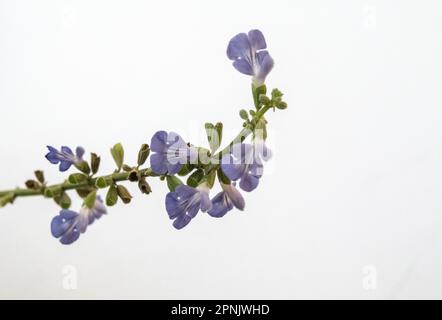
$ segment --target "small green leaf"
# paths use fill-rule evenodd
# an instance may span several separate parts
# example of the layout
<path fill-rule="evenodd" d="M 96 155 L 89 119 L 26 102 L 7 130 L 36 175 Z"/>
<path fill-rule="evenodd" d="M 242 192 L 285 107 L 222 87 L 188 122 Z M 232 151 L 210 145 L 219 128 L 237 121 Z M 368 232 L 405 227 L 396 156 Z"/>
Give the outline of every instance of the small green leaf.
<path fill-rule="evenodd" d="M 178 173 L 179 176 L 185 176 L 191 172 L 194 168 L 194 165 L 186 163 L 186 164 L 183 165 L 181 169 Z"/>
<path fill-rule="evenodd" d="M 146 161 L 150 153 L 150 148 L 148 144 L 143 144 L 140 149 L 138 155 L 138 160 L 137 162 L 139 166 L 143 165 Z"/>
<path fill-rule="evenodd" d="M 203 178 L 204 176 L 204 171 L 200 169 L 197 170 L 191 174 L 187 180 L 187 185 L 191 186 L 192 187 L 197 187 Z"/>
<path fill-rule="evenodd" d="M 118 194 L 116 186 L 113 183 L 109 188 L 106 197 L 106 205 L 109 206 L 113 206 L 117 203 L 118 199 Z"/>
<path fill-rule="evenodd" d="M 206 133 L 210 148 L 212 152 L 216 151 L 219 148 L 220 144 L 220 137 L 218 132 L 215 126 L 211 123 L 206 123 L 205 126 Z"/>
<path fill-rule="evenodd" d="M 170 191 L 173 192 L 175 191 L 176 187 L 183 184 L 181 180 L 178 177 L 174 176 L 168 176 L 166 177 L 167 183 L 167 185 Z"/>
<path fill-rule="evenodd" d="M 95 204 L 96 199 L 97 191 L 95 188 L 94 190 L 90 192 L 84 200 L 84 205 L 88 207 L 89 208 L 93 208 L 93 207 Z"/>
<path fill-rule="evenodd" d="M 118 171 L 120 171 L 122 167 L 124 159 L 124 150 L 122 145 L 120 144 L 122 143 L 116 143 L 111 150 L 111 153 L 114 160 L 117 166 Z"/>

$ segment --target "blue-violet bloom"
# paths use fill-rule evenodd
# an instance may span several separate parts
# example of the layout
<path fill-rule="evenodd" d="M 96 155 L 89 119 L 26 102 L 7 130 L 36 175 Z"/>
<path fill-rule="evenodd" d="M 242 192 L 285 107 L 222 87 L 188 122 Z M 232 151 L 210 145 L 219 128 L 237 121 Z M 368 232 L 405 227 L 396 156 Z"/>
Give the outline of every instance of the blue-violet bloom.
<path fill-rule="evenodd" d="M 209 210 L 208 213 L 210 216 L 219 218 L 224 216 L 227 212 L 231 210 L 235 207 L 240 210 L 244 210 L 245 204 L 244 198 L 242 197 L 241 193 L 237 190 L 235 186 L 235 182 L 231 183 L 232 184 L 227 184 L 221 183 L 221 188 L 222 186 L 223 191 L 217 194 L 212 200 L 212 209 Z"/>
<path fill-rule="evenodd" d="M 212 202 L 210 201 L 209 194 L 210 189 L 206 184 L 202 184 L 195 188 L 185 185 L 179 185 L 174 192 L 169 192 L 166 196 L 165 205 L 166 203 L 166 209 L 170 219 L 174 219 L 173 226 L 177 229 L 181 229 L 187 225 L 196 215 L 199 211 L 206 212 L 212 208 Z"/>
<path fill-rule="evenodd" d="M 70 148 L 66 146 L 62 146 L 60 151 L 51 146 L 47 146 L 49 151 L 45 156 L 48 161 L 53 164 L 60 164 L 58 169 L 62 172 L 67 171 L 71 166 L 79 163 L 83 161 L 83 157 L 85 150 L 81 147 L 76 147 L 76 153 L 74 154 Z"/>
<path fill-rule="evenodd" d="M 51 224 L 51 233 L 56 238 L 60 238 L 60 242 L 65 245 L 73 243 L 79 238 L 80 234 L 85 232 L 88 225 L 92 224 L 97 219 L 107 212 L 106 208 L 100 196 L 97 196 L 94 206 L 91 209 L 84 205 L 79 212 L 64 209 L 60 211 L 59 215 L 53 218 Z"/>
<path fill-rule="evenodd" d="M 261 31 L 257 30 L 251 30 L 247 33 L 240 33 L 233 37 L 228 44 L 227 53 L 228 58 L 233 61 L 233 66 L 240 72 L 247 75 L 251 75 L 253 84 L 257 86 L 264 84 L 265 78 L 274 66 L 274 62 L 267 50 L 262 50 L 267 48 L 265 39 Z"/>
<path fill-rule="evenodd" d="M 254 145 L 243 143 L 233 145 L 229 154 L 225 154 L 221 160 L 221 168 L 226 176 L 233 181 L 239 180 L 239 187 L 243 190 L 247 192 L 253 191 L 258 185 L 263 172 L 263 165 L 262 160 L 267 161 L 270 155 L 270 149 L 267 148 L 263 142 L 256 143 L 254 140 Z"/>
<path fill-rule="evenodd" d="M 150 148 L 153 153 L 150 157 L 151 170 L 157 174 L 166 174 L 172 175 L 177 173 L 182 169 L 183 164 L 187 163 L 189 157 L 190 149 L 183 139 L 176 133 L 172 132 L 167 133 L 166 131 L 157 131 L 154 135 L 151 140 Z"/>

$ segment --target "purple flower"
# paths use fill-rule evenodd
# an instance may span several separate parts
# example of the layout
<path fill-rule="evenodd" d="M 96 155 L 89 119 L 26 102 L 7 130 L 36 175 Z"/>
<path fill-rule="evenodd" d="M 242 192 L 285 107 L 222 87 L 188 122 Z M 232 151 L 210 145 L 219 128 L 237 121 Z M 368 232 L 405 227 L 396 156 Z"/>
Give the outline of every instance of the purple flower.
<path fill-rule="evenodd" d="M 170 219 L 174 219 L 173 226 L 177 229 L 181 229 L 184 227 L 195 217 L 199 210 L 206 212 L 212 208 L 212 203 L 209 197 L 209 189 L 204 183 L 195 188 L 185 185 L 181 185 L 176 188 L 174 192 L 169 192 L 166 196 L 165 204 Z"/>
<path fill-rule="evenodd" d="M 188 161 L 190 149 L 183 139 L 177 134 L 173 132 L 168 133 L 165 131 L 157 131 L 151 139 L 151 151 L 154 152 L 150 157 L 151 169 L 157 174 L 166 174 L 172 175 L 178 173 L 184 164 Z"/>
<path fill-rule="evenodd" d="M 107 212 L 107 211 L 100 196 L 97 196 L 94 206 L 90 208 L 83 206 L 79 212 L 64 209 L 60 211 L 59 215 L 53 218 L 51 224 L 51 233 L 56 238 L 60 238 L 60 242 L 65 245 L 73 243 L 79 238 L 80 234 L 85 232 L 88 225 L 92 224 L 97 219 Z"/>
<path fill-rule="evenodd" d="M 228 45 L 227 51 L 227 55 L 230 60 L 233 60 L 233 66 L 240 72 L 244 74 L 253 76 L 252 80 L 255 86 L 263 85 L 266 77 L 273 67 L 274 62 L 267 50 L 263 50 L 267 47 L 263 34 L 258 30 L 250 30 L 248 34 L 242 33 L 238 34 L 231 39 Z"/>
<path fill-rule="evenodd" d="M 230 153 L 223 156 L 221 160 L 221 168 L 227 177 L 231 180 L 235 181 L 240 180 L 239 187 L 246 192 L 250 192 L 256 188 L 263 173 L 263 165 L 262 160 L 268 161 L 270 154 L 270 150 L 265 146 L 264 142 L 256 143 L 257 141 L 252 145 L 243 143 L 239 144 L 235 144 L 232 148 Z"/>
<path fill-rule="evenodd" d="M 223 191 L 217 194 L 212 200 L 212 208 L 208 212 L 209 215 L 213 217 L 223 217 L 227 212 L 231 210 L 235 207 L 240 210 L 244 210 L 245 204 L 244 199 L 239 191 L 235 187 L 236 184 L 234 182 L 231 184 L 225 184 L 221 183 L 221 188 L 222 186 Z"/>
<path fill-rule="evenodd" d="M 71 166 L 79 163 L 83 161 L 82 157 L 85 151 L 82 147 L 77 147 L 75 155 L 70 148 L 66 146 L 62 146 L 60 151 L 51 146 L 47 146 L 49 151 L 45 156 L 47 160 L 53 164 L 60 164 L 58 169 L 62 172 L 67 171 Z"/>

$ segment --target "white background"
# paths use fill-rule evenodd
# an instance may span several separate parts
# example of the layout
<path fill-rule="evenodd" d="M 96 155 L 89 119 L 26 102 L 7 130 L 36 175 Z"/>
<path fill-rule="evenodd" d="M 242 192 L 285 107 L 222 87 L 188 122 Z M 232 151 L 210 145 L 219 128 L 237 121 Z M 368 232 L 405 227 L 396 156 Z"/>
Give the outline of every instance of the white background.
<path fill-rule="evenodd" d="M 204 121 L 225 122 L 225 142 L 240 130 L 239 108 L 251 106 L 250 79 L 234 70 L 224 51 L 231 36 L 257 27 L 263 31 L 276 64 L 267 81 L 268 86 L 282 89 L 290 108 L 269 115 L 269 145 L 275 153 L 257 190 L 246 195 L 246 211 L 233 211 L 221 220 L 200 213 L 185 230 L 174 230 L 164 208 L 164 199 L 167 189 L 163 182 L 151 181 L 154 192 L 146 197 L 130 186 L 135 198 L 130 205 L 117 204 L 71 246 L 63 246 L 51 236 L 49 226 L 58 209 L 51 200 L 36 198 L 21 199 L 0 211 L 0 298 L 265 298 L 442 298 L 442 74 L 441 1 L 109 1 L 0 1 L 0 190 L 21 185 L 37 168 L 44 169 L 49 182 L 55 183 L 67 177 L 44 159 L 46 145 L 80 145 L 102 155 L 102 173 L 114 170 L 108 148 L 118 141 L 125 145 L 128 162 L 135 161 L 139 145 L 149 141 L 154 132 L 161 129 L 178 131 L 187 141 L 204 144 Z M 76 270 L 77 290 L 64 289 L 64 267 L 73 266 Z M 369 276 L 376 286 L 363 286 Z M 81 205 L 80 199 L 74 198 L 73 209 Z"/>

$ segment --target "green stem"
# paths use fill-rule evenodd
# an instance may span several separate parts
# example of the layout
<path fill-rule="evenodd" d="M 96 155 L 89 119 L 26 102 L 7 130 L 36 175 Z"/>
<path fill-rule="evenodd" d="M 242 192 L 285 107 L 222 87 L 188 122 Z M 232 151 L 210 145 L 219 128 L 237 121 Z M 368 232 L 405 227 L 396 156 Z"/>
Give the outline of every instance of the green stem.
<path fill-rule="evenodd" d="M 12 193 L 16 197 L 43 195 L 45 189 L 55 189 L 70 190 L 77 189 L 85 187 L 91 187 L 95 186 L 95 183 L 98 178 L 103 178 L 107 180 L 111 180 L 115 182 L 128 180 L 129 172 L 120 172 L 98 177 L 92 178 L 86 181 L 78 183 L 73 184 L 68 181 L 58 184 L 47 186 L 45 188 L 35 189 L 23 189 L 19 188 L 11 190 L 0 191 L 0 197 Z M 150 176 L 154 176 L 154 174 L 150 168 L 149 168 L 139 170 L 140 175 L 144 177 Z"/>
<path fill-rule="evenodd" d="M 45 189 L 54 189 L 69 190 L 78 189 L 86 187 L 94 187 L 97 179 L 99 178 L 103 178 L 107 180 L 112 180 L 115 182 L 128 180 L 129 172 L 119 172 L 99 177 L 91 178 L 83 182 L 73 184 L 68 181 L 58 184 L 52 185 L 37 189 L 32 189 L 18 188 L 10 190 L 0 191 L 0 197 L 13 194 L 13 198 L 20 197 L 44 195 Z M 253 124 L 249 124 L 243 128 L 237 136 L 233 139 L 231 143 L 215 155 L 215 157 L 220 157 L 224 154 L 229 152 L 232 145 L 241 142 L 253 132 Z M 257 123 L 271 107 L 269 106 L 264 106 L 258 111 L 257 111 L 252 120 L 252 123 Z M 151 176 L 158 176 L 149 168 L 139 169 L 140 176 L 144 177 Z"/>
<path fill-rule="evenodd" d="M 243 141 L 251 134 L 253 130 L 252 126 L 249 123 L 247 126 L 243 128 L 240 132 L 232 141 L 232 142 L 223 149 L 214 155 L 215 158 L 219 157 L 219 159 L 223 155 L 228 153 L 233 145 L 237 143 L 241 143 Z M 267 106 L 263 106 L 260 110 L 256 112 L 252 120 L 255 124 L 258 122 L 271 107 L 266 105 Z"/>

